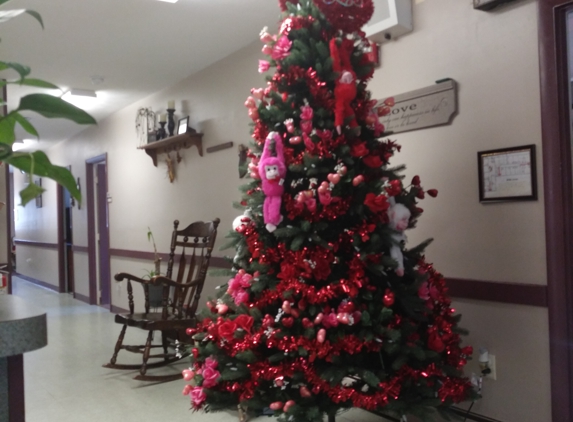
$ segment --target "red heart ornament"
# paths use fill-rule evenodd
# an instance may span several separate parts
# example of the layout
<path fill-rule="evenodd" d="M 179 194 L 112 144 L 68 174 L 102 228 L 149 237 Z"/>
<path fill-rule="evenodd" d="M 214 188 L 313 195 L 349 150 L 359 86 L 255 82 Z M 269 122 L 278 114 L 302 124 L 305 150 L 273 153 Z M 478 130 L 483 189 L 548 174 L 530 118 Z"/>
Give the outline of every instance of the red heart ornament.
<path fill-rule="evenodd" d="M 374 9 L 373 0 L 314 0 L 315 3 L 335 29 L 339 29 L 348 33 L 354 32 L 359 30 L 371 19 Z"/>

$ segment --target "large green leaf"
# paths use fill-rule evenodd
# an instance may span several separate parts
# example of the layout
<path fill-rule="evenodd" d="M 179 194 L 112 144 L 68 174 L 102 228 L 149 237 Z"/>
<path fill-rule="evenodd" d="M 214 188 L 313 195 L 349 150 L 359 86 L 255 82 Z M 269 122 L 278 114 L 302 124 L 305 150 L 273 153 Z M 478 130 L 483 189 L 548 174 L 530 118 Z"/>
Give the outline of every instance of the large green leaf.
<path fill-rule="evenodd" d="M 21 85 L 31 86 L 35 87 L 51 89 L 61 89 L 56 85 L 54 84 L 40 79 L 32 78 L 25 78 L 17 82 Z"/>
<path fill-rule="evenodd" d="M 33 125 L 23 116 L 20 113 L 14 112 L 10 114 L 12 114 L 16 120 L 22 127 L 27 132 L 39 138 L 39 135 L 37 131 Z"/>
<path fill-rule="evenodd" d="M 20 191 L 21 205 L 24 206 L 29 202 L 34 199 L 45 191 L 46 190 L 39 186 L 34 183 L 29 183 L 27 187 L 24 189 Z"/>
<path fill-rule="evenodd" d="M 81 109 L 73 105 L 58 97 L 46 94 L 41 94 L 37 93 L 27 95 L 21 98 L 19 107 L 18 108 L 19 111 L 28 110 L 36 112 L 48 118 L 63 118 L 71 120 L 79 124 L 95 124 L 96 122 L 94 118 Z"/>
<path fill-rule="evenodd" d="M 31 10 L 26 10 L 26 13 L 30 15 L 36 19 L 40 24 L 42 28 L 43 30 L 44 28 L 44 26 L 43 21 L 40 14 L 38 12 Z"/>
<path fill-rule="evenodd" d="M 24 79 L 26 76 L 30 74 L 31 70 L 28 66 L 13 62 L 4 62 L 0 61 L 0 70 L 12 69 L 16 71 L 20 76 L 21 79 Z"/>
<path fill-rule="evenodd" d="M 57 182 L 69 191 L 72 197 L 81 202 L 81 194 L 76 185 L 76 181 L 70 171 L 66 168 L 51 164 L 46 154 L 40 150 L 32 153 L 15 153 L 3 161 L 15 167 L 28 173 L 37 175 L 43 177 L 47 177 Z M 25 205 L 24 200 L 21 205 Z"/>
<path fill-rule="evenodd" d="M 8 21 L 24 13 L 28 14 L 35 18 L 40 24 L 43 30 L 44 27 L 43 22 L 40 14 L 36 11 L 25 9 L 16 9 L 12 10 L 0 11 L 0 23 Z M 0 0 L 0 5 L 4 3 L 9 0 Z"/>
<path fill-rule="evenodd" d="M 15 140 L 15 132 L 14 134 L 16 120 L 12 113 L 8 115 L 0 118 L 0 143 L 8 145 L 12 145 Z"/>

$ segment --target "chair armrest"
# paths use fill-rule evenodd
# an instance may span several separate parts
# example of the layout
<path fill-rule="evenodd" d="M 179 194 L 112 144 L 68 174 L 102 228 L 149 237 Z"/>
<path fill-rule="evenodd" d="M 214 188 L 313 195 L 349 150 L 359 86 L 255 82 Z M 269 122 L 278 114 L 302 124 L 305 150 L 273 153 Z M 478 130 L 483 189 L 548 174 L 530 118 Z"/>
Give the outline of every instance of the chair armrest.
<path fill-rule="evenodd" d="M 120 282 L 124 280 L 134 281 L 143 284 L 152 284 L 151 280 L 145 279 L 143 279 L 127 273 L 119 273 L 114 276 L 114 279 L 118 282 Z"/>

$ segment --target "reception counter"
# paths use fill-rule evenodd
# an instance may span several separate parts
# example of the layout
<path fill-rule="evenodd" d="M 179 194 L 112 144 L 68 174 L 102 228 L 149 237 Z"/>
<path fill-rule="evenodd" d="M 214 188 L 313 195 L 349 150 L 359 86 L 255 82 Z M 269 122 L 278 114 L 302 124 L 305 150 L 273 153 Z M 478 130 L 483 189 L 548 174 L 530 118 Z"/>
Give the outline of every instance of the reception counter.
<path fill-rule="evenodd" d="M 27 352 L 39 349 L 47 345 L 47 335 L 46 314 L 39 309 L 19 298 L 11 295 L 0 295 L 0 421 L 21 422 L 25 421 L 23 355 Z"/>

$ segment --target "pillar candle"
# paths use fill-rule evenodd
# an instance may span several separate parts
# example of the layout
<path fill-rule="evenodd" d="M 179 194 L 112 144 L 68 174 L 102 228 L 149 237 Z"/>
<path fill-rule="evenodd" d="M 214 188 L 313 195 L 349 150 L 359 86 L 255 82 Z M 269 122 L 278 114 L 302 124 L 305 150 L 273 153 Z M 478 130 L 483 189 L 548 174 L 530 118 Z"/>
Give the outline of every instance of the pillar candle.
<path fill-rule="evenodd" d="M 161 113 L 159 116 L 159 122 L 165 122 L 167 121 L 166 116 L 166 114 L 165 113 Z"/>
<path fill-rule="evenodd" d="M 174 102 L 175 104 L 174 100 L 169 100 L 168 103 L 168 107 L 166 108 L 171 109 L 175 109 Z"/>

